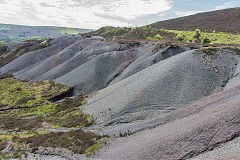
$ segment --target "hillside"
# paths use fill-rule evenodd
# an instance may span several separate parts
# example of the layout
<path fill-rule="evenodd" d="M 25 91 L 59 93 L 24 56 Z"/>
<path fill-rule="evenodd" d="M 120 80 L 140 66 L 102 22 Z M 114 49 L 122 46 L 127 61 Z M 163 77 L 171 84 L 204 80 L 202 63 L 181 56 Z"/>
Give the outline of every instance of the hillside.
<path fill-rule="evenodd" d="M 18 43 L 8 43 L 0 46 L 0 159 L 55 160 L 166 160 L 200 160 L 204 159 L 215 160 L 239 160 L 240 114 L 240 35 L 235 33 L 207 32 L 201 30 L 187 31 L 187 28 L 173 30 L 169 29 L 162 29 L 147 26 L 138 28 L 116 27 L 104 27 L 96 31 L 75 35 L 68 35 L 42 40 L 31 40 Z"/>
<path fill-rule="evenodd" d="M 85 33 L 91 31 L 93 31 L 88 29 L 72 28 L 63 27 L 43 26 L 26 26 L 18 25 L 4 24 L 0 24 L 0 42 L 15 42 L 32 39 L 39 39 L 49 37 L 57 37 L 61 36 L 65 34 L 74 34 Z"/>
<path fill-rule="evenodd" d="M 177 30 L 157 29 L 153 28 L 150 26 L 146 26 L 142 27 L 133 28 L 121 27 L 103 27 L 98 30 L 91 32 L 83 34 L 81 35 L 86 36 L 99 36 L 103 37 L 108 41 L 113 41 L 121 43 L 130 42 L 128 43 L 139 41 L 156 42 L 163 43 L 167 42 L 172 43 L 178 43 L 195 45 L 199 46 L 200 45 L 211 45 L 215 46 L 234 45 L 240 45 L 240 35 L 238 34 L 219 32 L 220 33 L 216 32 L 211 33 L 200 31 L 202 30 L 197 29 L 193 31 Z"/>
<path fill-rule="evenodd" d="M 175 43 L 183 42 L 184 43 L 205 44 L 238 45 L 240 44 L 240 8 L 234 8 L 230 9 L 220 10 L 215 11 L 207 12 L 179 18 L 163 21 L 157 22 L 153 24 L 147 26 L 139 27 L 131 28 L 133 27 L 114 27 L 106 26 L 108 27 L 103 27 L 98 30 L 83 34 L 87 36 L 100 36 L 106 38 L 107 40 L 124 41 L 129 40 L 166 42 Z M 196 36 L 196 31 L 200 32 L 198 36 Z"/>
<path fill-rule="evenodd" d="M 14 53 L 19 54 L 1 67 L 2 80 L 0 84 L 2 91 L 0 110 L 2 118 L 1 122 L 0 143 L 5 157 L 14 154 L 21 156 L 20 148 L 24 146 L 24 154 L 30 157 L 34 155 L 40 159 L 49 158 L 54 155 L 68 159 L 74 155 L 77 159 L 93 159 L 87 157 L 106 143 L 106 137 L 111 136 L 117 138 L 110 142 L 110 148 L 104 147 L 96 158 L 111 159 L 148 159 L 149 154 L 156 159 L 185 159 L 194 157 L 219 145 L 238 137 L 239 131 L 239 119 L 232 121 L 239 112 L 239 84 L 240 49 L 235 47 L 194 47 L 190 45 L 152 42 L 130 42 L 122 43 L 107 41 L 99 37 L 86 37 L 78 35 L 75 36 L 66 36 L 49 40 L 46 45 L 39 47 L 43 42 L 33 41 L 25 42 L 18 45 L 6 45 L 1 54 L 3 58 Z M 207 142 L 218 129 L 225 128 L 222 134 L 216 134 L 210 144 Z M 164 148 L 161 152 L 155 153 L 156 148 Z M 168 155 L 168 148 L 176 148 Z M 128 147 L 122 141 L 124 136 L 127 143 Z M 11 75 L 21 80 L 10 79 Z M 196 140 L 189 140 L 188 137 L 196 137 Z M 144 143 L 138 140 L 146 137 Z M 219 124 L 219 119 L 225 120 Z M 186 128 L 179 133 L 180 128 Z M 192 142 L 189 147 L 183 147 Z M 29 48 L 33 43 L 35 47 Z M 193 120 L 199 118 L 197 122 Z M 199 147 L 203 143 L 204 147 Z M 10 148 L 5 147 L 10 144 Z M 223 97 L 232 97 L 227 99 Z M 173 133 L 167 136 L 169 132 Z"/>
<path fill-rule="evenodd" d="M 196 29 L 201 29 L 202 31 L 211 32 L 215 31 L 218 32 L 224 32 L 239 33 L 240 31 L 240 8 L 234 8 L 230 9 L 220 10 L 210 12 L 200 13 L 193 15 L 178 18 L 164 21 L 157 22 L 149 26 L 160 29 L 163 28 L 170 30 L 179 30 L 192 31 Z"/>

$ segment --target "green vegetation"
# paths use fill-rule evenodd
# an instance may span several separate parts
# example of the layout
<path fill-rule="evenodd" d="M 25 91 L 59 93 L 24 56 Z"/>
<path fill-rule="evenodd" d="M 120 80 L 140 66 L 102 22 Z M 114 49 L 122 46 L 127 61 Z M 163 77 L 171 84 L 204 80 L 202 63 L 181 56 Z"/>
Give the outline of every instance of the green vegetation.
<path fill-rule="evenodd" d="M 198 29 L 197 28 L 194 32 L 194 36 L 193 37 L 197 39 L 199 39 L 201 35 L 201 31 Z"/>
<path fill-rule="evenodd" d="M 45 122 L 45 125 L 53 127 L 55 126 L 71 128 L 74 127 L 80 128 L 88 126 L 94 124 L 94 120 L 91 116 L 85 115 L 76 107 L 86 104 L 85 97 L 80 96 L 75 98 L 66 98 L 63 102 L 53 103 L 49 100 L 63 93 L 67 92 L 72 88 L 51 81 L 37 82 L 26 82 L 10 78 L 6 79 L 0 80 L 0 109 L 8 109 L 15 108 L 20 110 L 5 112 L 0 117 L 0 127 L 4 129 L 23 130 L 29 130 L 44 127 L 41 123 Z"/>
<path fill-rule="evenodd" d="M 210 33 L 200 32 L 200 37 L 199 35 L 199 31 L 196 35 L 196 31 L 179 31 L 169 30 L 168 32 L 174 33 L 178 35 L 181 34 L 183 38 L 181 41 L 187 43 L 195 42 L 197 41 L 196 36 L 197 34 L 202 43 L 206 43 L 221 44 L 240 44 L 240 35 L 227 33 L 219 32 L 221 33 Z"/>
<path fill-rule="evenodd" d="M 40 40 L 45 39 L 51 37 L 55 37 L 67 34 L 74 34 L 85 33 L 91 31 L 93 31 L 88 29 L 70 28 L 64 27 L 44 26 L 34 26 L 36 27 L 30 26 L 13 25 L 7 24 L 0 24 L 0 42 L 7 43 L 20 42 L 28 40 Z"/>
<path fill-rule="evenodd" d="M 159 34 L 158 34 L 154 37 L 157 39 L 159 39 L 164 38 Z"/>
<path fill-rule="evenodd" d="M 205 44 L 209 44 L 211 42 L 209 38 L 208 37 L 204 37 L 202 40 L 202 43 Z"/>
<path fill-rule="evenodd" d="M 37 83 L 33 82 L 26 82 L 15 79 L 9 78 L 1 80 L 0 81 L 0 106 L 5 106 L 5 105 L 9 106 L 18 107 L 34 107 L 48 105 L 51 103 L 47 100 L 52 98 L 69 90 L 71 88 L 66 86 L 53 82 L 55 81 L 46 81 Z"/>
<path fill-rule="evenodd" d="M 119 27 L 113 28 L 115 27 L 104 27 L 96 31 L 84 34 L 82 35 L 89 36 L 101 36 L 107 39 L 107 40 L 118 39 L 134 40 L 137 39 L 145 39 L 157 41 L 163 38 L 165 33 L 166 33 L 164 29 L 158 30 L 160 29 L 153 29 L 150 27 L 144 27 L 132 28 L 122 27 L 124 28 Z"/>
<path fill-rule="evenodd" d="M 84 34 L 82 35 L 91 36 L 101 36 L 109 40 L 117 39 L 118 40 L 144 40 L 168 42 L 173 42 L 180 41 L 184 43 L 197 43 L 210 44 L 208 43 L 215 44 L 228 44 L 226 45 L 235 44 L 240 44 L 240 35 L 236 34 L 226 33 L 221 32 L 219 33 L 214 32 L 210 33 L 203 32 L 198 29 L 194 31 L 178 31 L 174 30 L 158 29 L 153 28 L 144 26 L 146 27 L 129 28 L 125 27 L 122 28 L 118 27 L 117 28 L 111 27 L 104 27 L 96 31 Z"/>
<path fill-rule="evenodd" d="M 26 37 L 22 36 L 18 37 L 12 36 L 2 36 L 4 37 L 0 37 L 0 40 L 3 46 L 3 44 L 11 43 L 15 43 L 31 40 L 43 40 L 51 38 L 47 36 L 40 37 L 42 36 L 36 36 Z"/>
<path fill-rule="evenodd" d="M 123 27 L 124 28 L 119 27 L 115 28 L 113 27 L 104 27 L 100 29 L 101 30 L 96 31 L 95 35 L 97 36 L 101 36 L 107 38 L 112 38 L 121 36 L 127 33 L 131 30 L 131 28 Z"/>
<path fill-rule="evenodd" d="M 177 34 L 176 39 L 179 41 L 183 41 L 184 40 L 184 36 L 181 34 Z"/>
<path fill-rule="evenodd" d="M 2 41 L 0 41 L 0 46 L 4 45 L 4 42 Z"/>
<path fill-rule="evenodd" d="M 105 142 L 101 140 L 98 140 L 96 144 L 93 145 L 86 150 L 85 149 L 85 153 L 83 153 L 87 156 L 90 156 L 97 150 L 101 149 L 103 145 Z"/>
<path fill-rule="evenodd" d="M 70 150 L 76 153 L 85 153 L 89 154 L 94 148 L 97 149 L 100 147 L 99 143 L 103 137 L 90 132 L 85 132 L 80 129 L 94 124 L 93 116 L 85 115 L 78 107 L 86 103 L 87 96 L 80 96 L 73 98 L 66 98 L 60 102 L 51 102 L 51 99 L 64 93 L 71 91 L 71 87 L 65 86 L 52 81 L 36 82 L 31 82 L 23 81 L 11 78 L 4 78 L 5 76 L 0 81 L 0 127 L 1 131 L 0 136 L 0 151 L 5 148 L 7 143 L 13 143 L 21 148 L 31 148 L 32 152 L 36 152 L 40 146 L 45 147 L 62 148 Z M 54 133 L 47 130 L 50 128 L 55 128 L 56 130 L 61 127 L 66 128 L 70 132 L 58 132 Z"/>
<path fill-rule="evenodd" d="M 82 111 L 77 108 L 77 107 L 82 105 L 86 103 L 85 98 L 80 96 L 79 97 L 73 98 L 67 98 L 62 102 L 56 103 L 54 106 L 54 110 L 50 115 L 50 116 L 46 118 L 47 123 L 51 124 L 54 126 L 58 126 L 65 127 L 69 128 L 74 127 L 80 128 L 89 126 L 94 124 L 94 120 L 91 116 L 83 114 Z"/>

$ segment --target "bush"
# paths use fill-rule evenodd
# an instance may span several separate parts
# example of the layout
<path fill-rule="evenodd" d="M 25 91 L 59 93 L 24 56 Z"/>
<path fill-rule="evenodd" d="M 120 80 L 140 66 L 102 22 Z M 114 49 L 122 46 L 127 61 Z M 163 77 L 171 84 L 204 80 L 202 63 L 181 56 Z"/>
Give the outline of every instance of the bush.
<path fill-rule="evenodd" d="M 199 39 L 201 35 L 201 31 L 198 29 L 197 28 L 194 32 L 194 38 L 195 38 Z"/>
<path fill-rule="evenodd" d="M 181 34 L 177 34 L 176 39 L 179 41 L 183 41 L 184 40 L 184 36 Z"/>
<path fill-rule="evenodd" d="M 154 37 L 157 39 L 161 39 L 163 37 L 159 34 L 158 34 Z"/>
<path fill-rule="evenodd" d="M 202 43 L 207 44 L 211 42 L 209 38 L 208 37 L 204 37 L 202 40 Z"/>

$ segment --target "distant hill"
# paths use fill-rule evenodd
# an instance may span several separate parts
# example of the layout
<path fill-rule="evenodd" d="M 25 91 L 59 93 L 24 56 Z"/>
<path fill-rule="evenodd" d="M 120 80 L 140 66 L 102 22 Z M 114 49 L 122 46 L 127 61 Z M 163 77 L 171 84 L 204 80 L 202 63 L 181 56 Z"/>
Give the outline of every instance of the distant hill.
<path fill-rule="evenodd" d="M 17 42 L 30 39 L 37 39 L 47 37 L 57 37 L 61 36 L 65 34 L 74 34 L 85 33 L 93 30 L 88 29 L 74 28 L 61 27 L 45 26 L 28 26 L 16 25 L 4 24 L 0 24 L 0 43 L 1 41 L 6 42 Z"/>
<path fill-rule="evenodd" d="M 200 29 L 203 31 L 210 32 L 214 31 L 219 32 L 223 32 L 240 33 L 240 8 L 233 8 L 231 9 L 219 10 L 210 12 L 200 13 L 193 15 L 179 18 L 163 21 L 157 22 L 151 25 L 154 28 L 164 28 L 170 30 L 191 30 Z"/>
<path fill-rule="evenodd" d="M 90 36 L 99 36 L 103 37 L 108 40 L 112 40 L 121 42 L 127 40 L 136 41 L 156 41 L 164 43 L 166 42 L 177 43 L 175 42 L 191 43 L 195 43 L 213 44 L 236 45 L 240 45 L 240 8 L 234 8 L 230 9 L 226 9 L 202 13 L 164 21 L 157 22 L 151 25 L 133 28 L 131 27 L 113 27 L 109 26 L 103 27 L 98 30 L 86 33 L 81 35 Z M 201 31 L 200 36 L 196 39 L 195 32 L 198 28 Z"/>

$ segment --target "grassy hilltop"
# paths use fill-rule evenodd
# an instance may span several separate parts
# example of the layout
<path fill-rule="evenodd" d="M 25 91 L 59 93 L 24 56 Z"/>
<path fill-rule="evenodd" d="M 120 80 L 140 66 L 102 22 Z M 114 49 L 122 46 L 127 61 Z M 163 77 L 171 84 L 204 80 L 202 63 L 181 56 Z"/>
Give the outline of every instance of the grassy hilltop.
<path fill-rule="evenodd" d="M 181 31 L 177 30 L 157 29 L 153 28 L 150 26 L 147 27 L 145 26 L 143 27 L 134 28 L 120 27 L 104 27 L 96 31 L 84 34 L 83 35 L 101 36 L 109 40 L 137 40 L 165 42 L 174 42 L 193 43 L 214 44 L 240 45 L 240 35 L 238 34 L 219 32 L 218 34 L 215 30 L 211 33 L 206 32 L 202 32 L 199 28 L 194 31 Z"/>
<path fill-rule="evenodd" d="M 47 26 L 26 26 L 18 25 L 4 24 L 0 24 L 0 43 L 19 42 L 26 40 L 35 39 L 42 39 L 48 37 L 58 37 L 67 34 L 74 34 L 85 33 L 93 30 L 88 29 L 74 28 L 61 27 Z"/>

